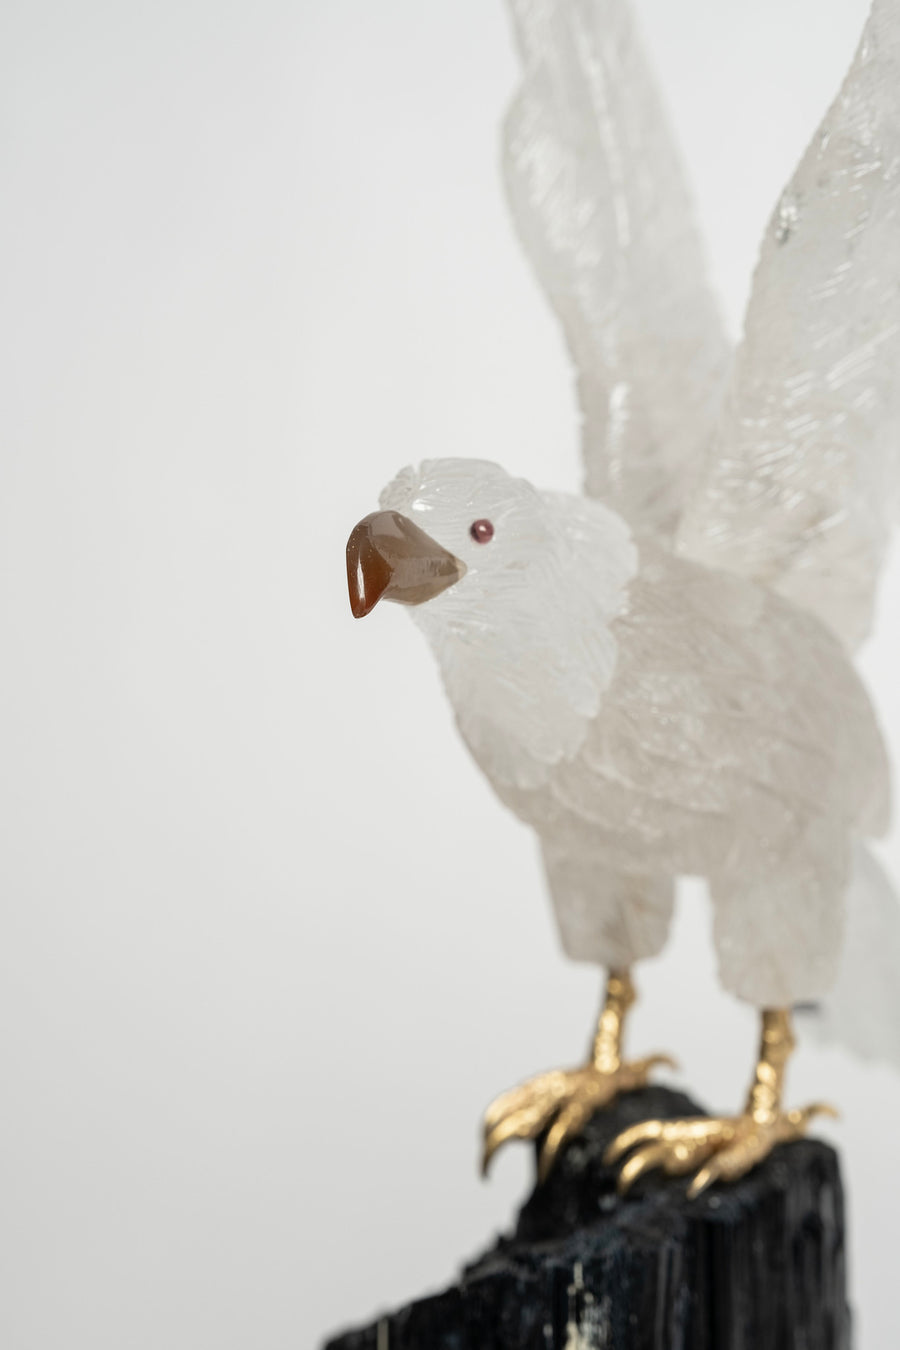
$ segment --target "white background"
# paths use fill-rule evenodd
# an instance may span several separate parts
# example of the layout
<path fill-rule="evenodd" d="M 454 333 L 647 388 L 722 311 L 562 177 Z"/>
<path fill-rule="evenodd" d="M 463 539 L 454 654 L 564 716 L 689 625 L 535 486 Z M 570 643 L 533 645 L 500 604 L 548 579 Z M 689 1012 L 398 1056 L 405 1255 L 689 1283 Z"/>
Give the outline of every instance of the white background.
<path fill-rule="evenodd" d="M 385 605 L 362 625 L 350 619 L 342 565 L 345 536 L 400 464 L 443 453 L 490 456 L 548 486 L 578 483 L 574 395 L 559 335 L 516 246 L 498 187 L 497 126 L 516 74 L 500 0 L 318 0 L 132 2 L 7 0 L 1 11 L 3 392 L 0 732 L 2 783 L 0 1342 L 5 1350 L 287 1350 L 442 1283 L 508 1219 L 530 1176 L 528 1151 L 510 1147 L 486 1185 L 475 1176 L 479 1113 L 495 1092 L 532 1072 L 582 1055 L 598 995 L 597 973 L 561 959 L 529 833 L 503 812 L 459 745 L 429 652 L 402 609 Z M 646 31 L 695 180 L 716 282 L 735 331 L 764 218 L 848 63 L 864 18 L 864 0 L 641 0 Z M 895 1343 L 900 1079 L 832 1053 L 804 1051 L 791 1077 L 791 1099 L 831 1096 L 845 1116 L 829 1133 L 843 1148 L 852 1208 L 855 1295 L 862 1350 Z M 639 973 L 646 997 L 633 1025 L 633 1047 L 677 1051 L 688 1083 L 710 1105 L 738 1105 L 754 1051 L 754 1020 L 715 987 L 705 900 L 689 892 L 668 954 Z M 900 762 L 899 566 L 888 579 L 865 669 Z M 900 835 L 884 851 L 900 877 Z"/>

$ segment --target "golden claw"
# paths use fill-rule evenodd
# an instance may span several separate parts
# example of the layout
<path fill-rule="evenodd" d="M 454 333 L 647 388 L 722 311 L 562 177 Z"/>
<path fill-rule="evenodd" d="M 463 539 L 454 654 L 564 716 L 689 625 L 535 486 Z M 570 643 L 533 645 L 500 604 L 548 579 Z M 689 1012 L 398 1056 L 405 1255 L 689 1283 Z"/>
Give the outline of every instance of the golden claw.
<path fill-rule="evenodd" d="M 605 1152 L 604 1161 L 613 1164 L 630 1153 L 620 1172 L 618 1186 L 620 1193 L 624 1195 L 641 1175 L 657 1167 L 671 1177 L 695 1173 L 687 1194 L 694 1199 L 716 1181 L 735 1181 L 766 1158 L 777 1145 L 804 1137 L 811 1119 L 820 1114 L 836 1116 L 837 1112 L 826 1103 L 815 1103 L 809 1107 L 766 1114 L 748 1111 L 733 1117 L 702 1117 L 671 1121 L 653 1120 L 640 1122 L 621 1133 Z"/>
<path fill-rule="evenodd" d="M 498 1097 L 485 1112 L 482 1173 L 486 1174 L 491 1160 L 501 1145 L 513 1138 L 534 1139 L 546 1130 L 538 1161 L 538 1175 L 540 1182 L 546 1180 L 563 1146 L 582 1131 L 588 1120 L 620 1093 L 635 1090 L 646 1085 L 650 1071 L 657 1065 L 677 1066 L 668 1055 L 652 1055 L 630 1063 L 621 1063 L 611 1070 L 599 1069 L 593 1063 L 571 1070 L 556 1070 L 538 1076 Z"/>

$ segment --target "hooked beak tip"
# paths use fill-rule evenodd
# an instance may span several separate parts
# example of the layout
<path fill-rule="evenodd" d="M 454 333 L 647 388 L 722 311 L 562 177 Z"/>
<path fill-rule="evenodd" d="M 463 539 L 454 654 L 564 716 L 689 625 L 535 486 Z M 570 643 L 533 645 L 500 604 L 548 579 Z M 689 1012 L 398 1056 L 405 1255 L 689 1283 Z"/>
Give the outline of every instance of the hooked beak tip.
<path fill-rule="evenodd" d="M 367 517 L 354 528 L 348 540 L 346 553 L 348 588 L 352 615 L 358 619 L 369 614 L 390 585 L 392 577 L 392 568 L 374 545 L 370 527 L 371 517 Z"/>
<path fill-rule="evenodd" d="M 368 516 L 354 528 L 347 542 L 347 574 L 351 611 L 356 619 L 369 614 L 382 597 L 405 604 L 416 605 L 433 598 L 465 574 L 465 565 L 407 518 L 398 512 L 382 511 Z"/>
<path fill-rule="evenodd" d="M 365 617 L 372 612 L 377 602 L 374 598 L 367 600 L 362 590 L 355 588 L 351 588 L 350 593 L 350 605 L 352 614 L 354 618 L 359 619 Z"/>

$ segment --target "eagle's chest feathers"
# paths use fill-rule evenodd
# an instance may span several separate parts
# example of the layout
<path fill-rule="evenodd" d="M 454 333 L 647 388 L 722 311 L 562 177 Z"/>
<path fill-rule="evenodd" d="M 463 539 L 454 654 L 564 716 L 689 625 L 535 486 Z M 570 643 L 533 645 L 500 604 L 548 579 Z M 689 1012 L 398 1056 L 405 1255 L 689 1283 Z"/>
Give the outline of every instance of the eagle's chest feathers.
<path fill-rule="evenodd" d="M 545 783 L 555 765 L 576 758 L 613 677 L 617 660 L 617 644 L 609 625 L 627 607 L 629 583 L 637 571 L 639 555 L 623 520 L 595 501 L 547 493 L 547 504 L 560 521 L 551 545 L 505 582 L 502 576 L 474 600 L 467 623 L 430 634 L 461 733 L 479 765 L 498 791 L 537 789 Z"/>

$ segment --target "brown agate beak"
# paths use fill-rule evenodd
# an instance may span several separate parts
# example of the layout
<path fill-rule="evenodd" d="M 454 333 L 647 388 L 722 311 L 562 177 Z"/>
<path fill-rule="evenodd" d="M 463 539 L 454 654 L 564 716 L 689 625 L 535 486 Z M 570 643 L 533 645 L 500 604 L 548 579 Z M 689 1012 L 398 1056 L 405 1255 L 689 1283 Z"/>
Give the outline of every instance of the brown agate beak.
<path fill-rule="evenodd" d="M 405 604 L 415 605 L 431 599 L 460 579 L 466 571 L 465 565 L 406 517 L 396 511 L 380 511 L 368 515 L 353 529 L 347 544 L 347 570 L 351 609 L 356 619 L 367 615 L 382 598 Z"/>

